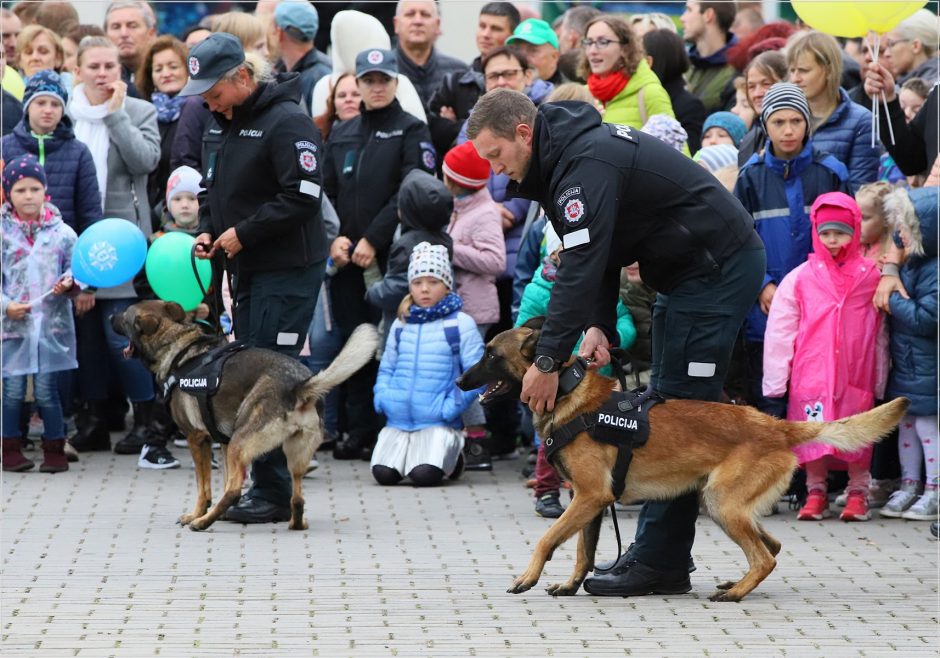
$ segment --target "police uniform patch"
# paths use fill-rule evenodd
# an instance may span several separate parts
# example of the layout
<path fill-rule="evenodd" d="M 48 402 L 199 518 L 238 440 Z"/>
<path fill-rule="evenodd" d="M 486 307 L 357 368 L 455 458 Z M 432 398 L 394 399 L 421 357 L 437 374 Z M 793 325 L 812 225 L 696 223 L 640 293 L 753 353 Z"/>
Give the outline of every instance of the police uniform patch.
<path fill-rule="evenodd" d="M 574 198 L 566 202 L 564 211 L 566 223 L 573 225 L 579 223 L 584 214 L 584 206 L 580 199 Z"/>
<path fill-rule="evenodd" d="M 424 166 L 429 170 L 433 171 L 436 167 L 436 151 L 432 143 L 426 142 L 420 142 L 419 146 L 422 152 L 421 155 Z"/>
<path fill-rule="evenodd" d="M 383 56 L 381 52 L 377 50 L 373 50 L 368 53 L 367 58 L 368 62 L 373 65 L 381 63 L 383 60 Z"/>
<path fill-rule="evenodd" d="M 560 195 L 556 201 L 559 213 L 565 224 L 570 227 L 575 227 L 580 225 L 586 216 L 587 212 L 587 206 L 583 194 L 581 186 L 572 186 L 567 189 Z"/>
<path fill-rule="evenodd" d="M 308 173 L 312 173 L 316 171 L 318 167 L 316 155 L 317 147 L 313 142 L 302 140 L 295 143 L 295 149 L 297 152 L 298 162 L 302 170 Z"/>
<path fill-rule="evenodd" d="M 193 56 L 188 59 L 188 67 L 190 75 L 194 76 L 198 74 L 200 69 L 200 65 L 199 60 Z"/>

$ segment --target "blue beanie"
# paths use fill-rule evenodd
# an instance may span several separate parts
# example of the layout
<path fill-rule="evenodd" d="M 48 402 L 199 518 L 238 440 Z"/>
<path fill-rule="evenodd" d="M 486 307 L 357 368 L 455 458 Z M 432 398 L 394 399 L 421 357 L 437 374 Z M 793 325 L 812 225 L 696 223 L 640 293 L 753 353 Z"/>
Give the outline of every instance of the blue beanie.
<path fill-rule="evenodd" d="M 725 130 L 733 141 L 735 147 L 739 147 L 741 142 L 747 131 L 746 125 L 742 119 L 733 113 L 726 111 L 722 111 L 714 113 L 707 117 L 702 129 L 702 136 L 712 127 L 717 127 Z"/>
<path fill-rule="evenodd" d="M 24 155 L 16 157 L 9 161 L 4 167 L 2 175 L 2 188 L 5 196 L 9 198 L 11 189 L 15 183 L 25 178 L 32 178 L 40 181 L 44 188 L 48 186 L 45 171 L 35 155 L 31 154 L 24 154 Z"/>
<path fill-rule="evenodd" d="M 49 96 L 58 99 L 64 108 L 67 104 L 68 98 L 68 93 L 59 74 L 52 70 L 42 70 L 30 77 L 25 87 L 23 98 L 23 109 L 25 113 L 29 105 L 35 98 L 42 96 Z"/>

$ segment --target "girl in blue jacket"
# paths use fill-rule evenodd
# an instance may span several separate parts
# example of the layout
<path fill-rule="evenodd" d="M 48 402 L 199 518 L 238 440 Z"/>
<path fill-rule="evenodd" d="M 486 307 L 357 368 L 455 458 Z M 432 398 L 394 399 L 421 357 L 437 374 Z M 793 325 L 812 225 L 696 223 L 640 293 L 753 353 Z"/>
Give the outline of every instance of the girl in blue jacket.
<path fill-rule="evenodd" d="M 380 432 L 371 462 L 373 477 L 382 485 L 394 485 L 406 477 L 416 486 L 434 486 L 440 484 L 446 474 L 453 480 L 463 471 L 461 416 L 481 390 L 465 392 L 456 387 L 455 380 L 460 374 L 483 358 L 483 344 L 475 322 L 470 316 L 461 312 L 461 298 L 453 292 L 453 272 L 446 247 L 423 242 L 414 247 L 408 267 L 409 293 L 403 301 L 389 334 L 374 390 L 374 403 L 376 411 L 386 416 L 387 424 Z"/>

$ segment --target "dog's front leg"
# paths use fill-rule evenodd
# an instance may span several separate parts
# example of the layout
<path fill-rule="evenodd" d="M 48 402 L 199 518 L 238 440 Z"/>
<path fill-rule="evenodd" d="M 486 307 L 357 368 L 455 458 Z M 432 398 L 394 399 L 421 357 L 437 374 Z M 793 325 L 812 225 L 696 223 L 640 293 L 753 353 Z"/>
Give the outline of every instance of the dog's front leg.
<path fill-rule="evenodd" d="M 576 532 L 583 529 L 596 517 L 601 514 L 606 504 L 606 499 L 596 497 L 586 493 L 577 493 L 571 503 L 562 515 L 549 529 L 538 542 L 525 573 L 514 581 L 512 586 L 507 591 L 511 593 L 521 593 L 530 589 L 537 583 L 545 564 L 551 557 L 555 549 Z"/>
<path fill-rule="evenodd" d="M 577 550 L 576 564 L 571 576 L 567 582 L 560 584 L 553 584 L 546 588 L 547 592 L 554 596 L 571 596 L 575 595 L 589 572 L 593 569 L 597 545 L 604 514 L 602 510 L 586 527 L 580 531 Z"/>
<path fill-rule="evenodd" d="M 191 513 L 182 515 L 177 521 L 182 525 L 188 525 L 195 519 L 205 514 L 211 504 L 211 458 L 212 444 L 206 432 L 190 432 L 187 438 L 191 455 L 193 459 L 196 478 L 197 500 Z"/>

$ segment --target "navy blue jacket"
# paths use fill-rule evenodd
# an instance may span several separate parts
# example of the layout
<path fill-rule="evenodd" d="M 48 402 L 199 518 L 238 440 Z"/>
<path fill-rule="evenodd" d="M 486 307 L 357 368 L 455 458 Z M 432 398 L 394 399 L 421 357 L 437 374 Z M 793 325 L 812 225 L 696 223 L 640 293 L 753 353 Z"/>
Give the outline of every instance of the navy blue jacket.
<path fill-rule="evenodd" d="M 887 389 L 887 398 L 908 397 L 912 403 L 907 413 L 914 416 L 927 416 L 936 414 L 938 401 L 938 370 L 937 353 L 938 309 L 937 192 L 936 187 L 910 191 L 910 195 L 919 219 L 924 254 L 911 256 L 901 269 L 901 280 L 910 297 L 905 300 L 897 291 L 890 296 L 890 339 L 892 366 Z"/>
<path fill-rule="evenodd" d="M 767 268 L 763 285 L 771 283 L 779 285 L 785 275 L 804 262 L 813 250 L 809 209 L 819 194 L 836 191 L 847 192 L 848 173 L 845 166 L 833 156 L 820 152 L 810 140 L 799 155 L 788 161 L 774 157 L 769 146 L 762 154 L 754 154 L 740 171 L 734 193 L 755 220 L 755 228 L 766 246 Z M 746 341 L 763 342 L 767 317 L 761 310 L 759 304 L 755 304 L 747 316 L 745 328 Z"/>
<path fill-rule="evenodd" d="M 50 137 L 44 140 L 44 165 L 48 183 L 47 192 L 53 204 L 60 210 L 64 222 L 77 232 L 89 224 L 102 218 L 101 197 L 97 182 L 96 169 L 90 152 L 85 144 L 75 138 L 70 117 L 64 116 Z M 28 153 L 39 156 L 39 141 L 32 135 L 28 122 L 28 117 L 24 115 L 23 120 L 15 127 L 13 132 L 3 137 L 1 150 L 4 158 L 7 162 L 16 157 Z"/>
<path fill-rule="evenodd" d="M 813 130 L 812 141 L 818 150 L 832 155 L 844 164 L 849 174 L 849 194 L 854 194 L 861 185 L 877 181 L 880 155 L 880 147 L 872 147 L 872 115 L 870 111 L 853 102 L 844 90 L 840 89 L 840 101 L 836 108 L 824 124 Z M 887 133 L 882 131 L 882 137 L 886 138 Z"/>

